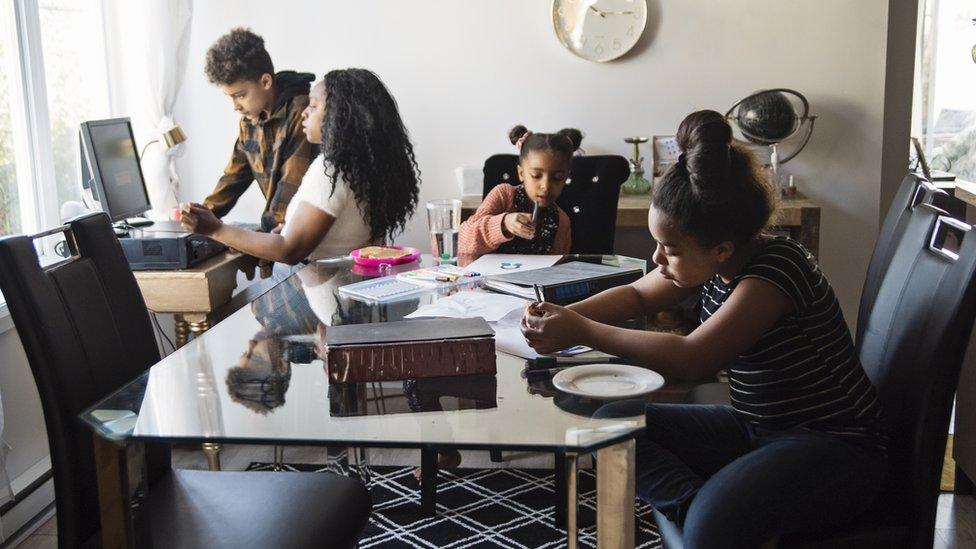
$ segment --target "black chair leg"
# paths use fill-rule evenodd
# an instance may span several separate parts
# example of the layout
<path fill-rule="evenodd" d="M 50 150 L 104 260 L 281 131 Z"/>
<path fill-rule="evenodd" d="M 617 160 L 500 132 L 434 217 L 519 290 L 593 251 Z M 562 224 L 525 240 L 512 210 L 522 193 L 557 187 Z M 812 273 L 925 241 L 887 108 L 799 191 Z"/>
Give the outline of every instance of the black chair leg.
<path fill-rule="evenodd" d="M 505 461 L 500 450 L 493 449 L 489 451 L 491 461 L 496 463 Z"/>
<path fill-rule="evenodd" d="M 974 489 L 974 484 L 971 478 L 956 464 L 955 469 L 954 495 L 969 495 L 973 493 Z"/>
<path fill-rule="evenodd" d="M 438 467 L 437 458 L 437 449 L 427 447 L 421 449 L 421 514 L 426 517 L 433 517 L 436 513 L 436 494 Z"/>
<path fill-rule="evenodd" d="M 554 465 L 554 524 L 556 528 L 565 528 L 567 517 L 567 497 L 566 458 L 564 452 L 556 452 L 554 455 L 555 460 Z"/>

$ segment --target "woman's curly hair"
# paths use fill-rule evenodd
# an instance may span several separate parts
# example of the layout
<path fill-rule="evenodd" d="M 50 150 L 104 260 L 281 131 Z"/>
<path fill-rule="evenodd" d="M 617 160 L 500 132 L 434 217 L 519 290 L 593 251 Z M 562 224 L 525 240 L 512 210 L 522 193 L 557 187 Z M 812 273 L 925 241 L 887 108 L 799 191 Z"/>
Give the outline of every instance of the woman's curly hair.
<path fill-rule="evenodd" d="M 342 177 L 350 185 L 364 219 L 370 228 L 371 239 L 375 241 L 390 239 L 404 230 L 406 222 L 414 212 L 418 201 L 420 173 L 409 136 L 399 114 L 396 102 L 380 79 L 372 71 L 356 68 L 330 71 L 324 78 L 326 99 L 322 130 L 322 153 L 327 175 L 333 183 L 333 192 L 338 179 Z"/>

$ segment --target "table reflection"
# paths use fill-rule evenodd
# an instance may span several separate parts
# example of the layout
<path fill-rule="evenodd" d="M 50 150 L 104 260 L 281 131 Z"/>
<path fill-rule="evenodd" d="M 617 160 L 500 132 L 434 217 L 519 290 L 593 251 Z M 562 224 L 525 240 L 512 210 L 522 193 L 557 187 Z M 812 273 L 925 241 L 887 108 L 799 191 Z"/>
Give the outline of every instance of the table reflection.
<path fill-rule="evenodd" d="M 495 375 L 479 374 L 466 376 L 425 378 L 405 381 L 340 384 L 329 385 L 330 411 L 332 416 L 341 417 L 464 410 L 483 410 L 497 407 L 497 380 Z"/>

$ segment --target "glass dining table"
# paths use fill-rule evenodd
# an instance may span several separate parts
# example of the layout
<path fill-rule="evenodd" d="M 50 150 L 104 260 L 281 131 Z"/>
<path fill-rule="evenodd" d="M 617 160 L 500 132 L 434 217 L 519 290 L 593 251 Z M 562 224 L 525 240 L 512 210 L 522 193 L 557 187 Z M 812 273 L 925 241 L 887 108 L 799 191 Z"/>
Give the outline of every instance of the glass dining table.
<path fill-rule="evenodd" d="M 421 505 L 427 513 L 434 510 L 437 450 L 449 449 L 537 451 L 556 455 L 556 488 L 567 495 L 565 502 L 557 502 L 556 517 L 565 517 L 568 546 L 576 546 L 577 459 L 588 452 L 597 455 L 597 535 L 599 547 L 634 547 L 634 437 L 643 427 L 643 416 L 602 420 L 591 417 L 594 403 L 556 391 L 548 381 L 527 381 L 522 375 L 526 359 L 497 350 L 496 373 L 369 383 L 331 384 L 324 361 L 326 334 L 331 326 L 395 321 L 456 291 L 484 291 L 477 283 L 448 290 L 429 289 L 391 302 L 375 303 L 349 298 L 338 288 L 378 275 L 346 258 L 312 263 L 297 269 L 267 291 L 81 414 L 80 418 L 94 433 L 99 482 L 115 488 L 100 491 L 100 505 L 129 510 L 128 528 L 146 528 L 151 517 L 140 516 L 138 501 L 147 493 L 143 447 L 146 443 L 227 444 L 421 449 L 423 469 Z M 565 256 L 562 261 L 577 260 L 646 269 L 645 261 L 618 256 Z M 432 265 L 432 258 L 424 255 L 419 262 L 393 267 L 395 272 Z"/>

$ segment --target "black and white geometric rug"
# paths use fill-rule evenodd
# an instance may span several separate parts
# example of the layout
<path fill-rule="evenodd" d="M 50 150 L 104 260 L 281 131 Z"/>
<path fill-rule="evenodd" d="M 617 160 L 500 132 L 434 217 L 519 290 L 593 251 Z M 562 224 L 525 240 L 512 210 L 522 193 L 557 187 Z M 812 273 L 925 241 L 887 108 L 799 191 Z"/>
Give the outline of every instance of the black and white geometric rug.
<path fill-rule="evenodd" d="M 413 475 L 414 467 L 371 466 L 370 490 L 373 501 L 373 513 L 360 541 L 359 548 L 411 547 L 428 549 L 441 548 L 460 549 L 478 547 L 530 548 L 565 547 L 566 531 L 553 526 L 553 472 L 546 469 L 448 469 L 439 471 L 436 517 L 423 517 L 420 512 L 419 484 Z M 581 470 L 579 474 L 579 547 L 596 547 L 595 528 L 595 477 L 592 470 Z M 637 548 L 661 548 L 661 542 L 649 506 L 637 500 L 638 533 L 635 540 Z M 313 472 L 336 471 L 336 466 L 305 464 L 284 464 L 284 470 Z M 252 463 L 247 470 L 270 470 L 271 463 Z"/>

